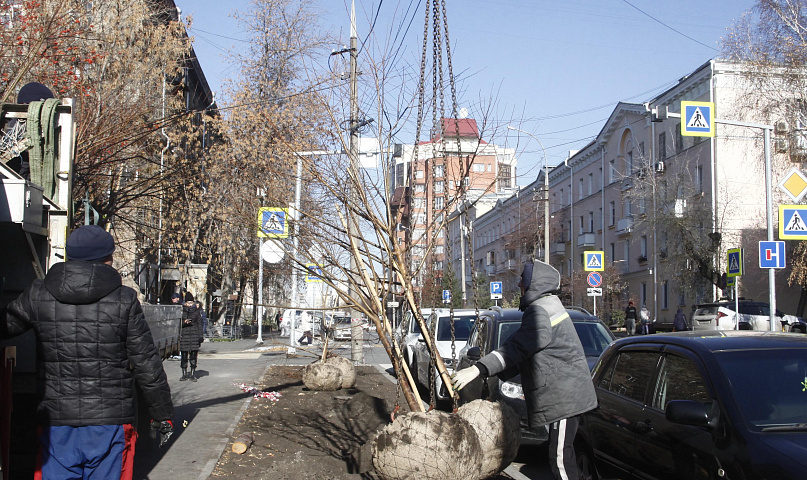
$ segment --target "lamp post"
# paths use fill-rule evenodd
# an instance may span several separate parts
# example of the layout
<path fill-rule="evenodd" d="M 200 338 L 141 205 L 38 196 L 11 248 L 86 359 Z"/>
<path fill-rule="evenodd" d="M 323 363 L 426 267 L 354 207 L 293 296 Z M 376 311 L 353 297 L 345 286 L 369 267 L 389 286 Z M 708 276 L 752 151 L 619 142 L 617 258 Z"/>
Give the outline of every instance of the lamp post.
<path fill-rule="evenodd" d="M 549 264 L 549 199 L 548 162 L 545 150 L 540 140 L 530 133 L 512 126 L 508 125 L 508 129 L 526 134 L 536 141 L 538 143 L 542 150 L 544 158 L 544 201 L 545 205 L 544 214 L 544 262 Z"/>

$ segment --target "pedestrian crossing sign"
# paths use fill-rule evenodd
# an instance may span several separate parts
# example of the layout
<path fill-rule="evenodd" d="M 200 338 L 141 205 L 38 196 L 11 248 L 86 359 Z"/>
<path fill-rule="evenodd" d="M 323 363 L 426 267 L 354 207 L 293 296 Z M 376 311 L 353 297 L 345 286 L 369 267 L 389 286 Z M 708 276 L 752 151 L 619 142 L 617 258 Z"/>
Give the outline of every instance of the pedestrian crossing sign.
<path fill-rule="evenodd" d="M 699 102 L 681 101 L 681 135 L 686 136 L 715 137 L 714 121 L 715 111 L 714 102 Z"/>
<path fill-rule="evenodd" d="M 584 271 L 604 271 L 604 260 L 603 262 L 604 255 L 604 251 L 586 251 L 584 257 Z"/>
<path fill-rule="evenodd" d="M 779 205 L 779 238 L 785 240 L 807 240 L 807 225 L 804 220 L 807 220 L 807 205 Z"/>
<path fill-rule="evenodd" d="M 305 279 L 306 282 L 322 282 L 322 266 L 315 264 L 306 264 L 306 269 L 307 271 Z"/>
<path fill-rule="evenodd" d="M 257 236 L 264 238 L 283 238 L 288 237 L 287 209 L 274 207 L 263 207 L 259 209 L 258 222 L 258 229 Z"/>
<path fill-rule="evenodd" d="M 727 249 L 727 269 L 726 273 L 727 277 L 735 277 L 743 275 L 743 248 L 737 248 L 733 249 Z"/>

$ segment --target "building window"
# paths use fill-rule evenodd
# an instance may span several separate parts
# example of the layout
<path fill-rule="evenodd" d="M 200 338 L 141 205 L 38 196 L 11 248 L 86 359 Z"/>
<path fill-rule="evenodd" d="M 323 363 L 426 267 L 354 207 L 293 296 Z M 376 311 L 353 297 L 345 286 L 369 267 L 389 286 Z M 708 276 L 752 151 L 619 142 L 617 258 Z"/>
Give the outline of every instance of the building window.
<path fill-rule="evenodd" d="M 633 154 L 632 150 L 628 151 L 625 158 L 626 162 L 626 174 L 628 175 L 632 174 L 634 170 L 633 159 Z"/>
<path fill-rule="evenodd" d="M 589 219 L 589 223 L 588 230 L 589 234 L 594 232 L 594 213 L 592 210 L 588 215 Z"/>
<path fill-rule="evenodd" d="M 589 195 L 593 194 L 594 190 L 594 182 L 593 173 L 589 173 L 588 178 L 588 195 Z"/>
<path fill-rule="evenodd" d="M 647 286 L 646 282 L 641 282 L 641 289 L 640 293 L 641 305 L 643 307 L 645 307 L 647 302 Z"/>
<path fill-rule="evenodd" d="M 435 176 L 436 178 L 440 178 L 444 177 L 444 166 L 442 165 L 439 165 L 435 166 Z"/>
<path fill-rule="evenodd" d="M 675 129 L 676 134 L 675 141 L 675 149 L 676 153 L 681 153 L 684 149 L 684 138 L 681 132 L 680 122 Z"/>
<path fill-rule="evenodd" d="M 435 193 L 443 193 L 444 189 L 444 181 L 436 181 L 434 185 L 434 189 Z"/>
<path fill-rule="evenodd" d="M 644 142 L 640 142 L 638 145 L 639 154 L 644 164 L 645 156 L 645 147 Z"/>
<path fill-rule="evenodd" d="M 440 196 L 438 196 L 434 198 L 434 208 L 438 210 L 440 210 L 444 208 L 444 197 Z"/>
<path fill-rule="evenodd" d="M 609 224 L 610 226 L 614 226 L 616 221 L 616 212 L 615 203 L 616 202 L 612 201 L 609 204 Z"/>
<path fill-rule="evenodd" d="M 584 198 L 584 182 L 583 178 L 580 178 L 578 184 L 579 182 L 578 196 L 578 200 L 580 200 Z"/>
<path fill-rule="evenodd" d="M 662 283 L 662 303 L 661 308 L 665 309 L 669 308 L 668 295 L 669 295 L 668 286 L 668 282 L 669 281 L 665 280 Z"/>
<path fill-rule="evenodd" d="M 416 184 L 415 187 L 415 192 L 418 193 L 424 193 L 426 189 L 425 188 L 425 184 Z"/>
<path fill-rule="evenodd" d="M 629 197 L 625 196 L 623 199 L 623 218 L 627 218 L 631 217 L 631 201 Z"/>
<path fill-rule="evenodd" d="M 424 177 L 424 171 L 422 170 L 417 170 L 416 173 L 416 179 L 423 179 Z"/>
<path fill-rule="evenodd" d="M 444 252 L 444 246 L 440 245 L 434 247 L 434 254 L 443 254 Z"/>
<path fill-rule="evenodd" d="M 443 261 L 435 261 L 434 264 L 434 268 L 437 270 L 443 270 Z"/>
<path fill-rule="evenodd" d="M 474 163 L 472 166 L 472 171 L 476 173 L 484 172 L 485 170 L 485 165 L 483 164 Z"/>
<path fill-rule="evenodd" d="M 648 250 L 647 251 L 648 244 L 648 240 L 646 235 L 642 235 L 640 239 L 640 259 L 645 259 L 641 261 L 646 261 L 648 254 L 647 256 Z"/>
<path fill-rule="evenodd" d="M 610 160 L 609 163 L 609 182 L 612 183 L 616 181 L 617 179 L 617 173 L 616 169 L 615 160 Z"/>
<path fill-rule="evenodd" d="M 630 256 L 630 243 L 627 239 L 624 243 L 623 250 L 624 258 L 622 258 L 626 261 L 626 265 L 629 260 Z"/>
<path fill-rule="evenodd" d="M 559 196 L 560 198 L 560 202 L 559 209 L 560 207 L 561 206 L 565 206 L 565 195 L 563 187 L 562 189 L 561 187 Z"/>
<path fill-rule="evenodd" d="M 584 217 L 581 215 L 579 218 L 579 228 L 578 235 L 584 233 Z"/>
<path fill-rule="evenodd" d="M 658 136 L 658 143 L 657 160 L 662 161 L 666 159 L 667 152 L 666 151 L 666 132 L 661 132 Z"/>
<path fill-rule="evenodd" d="M 615 245 L 614 243 L 610 243 L 609 246 L 609 258 L 612 263 L 615 259 Z"/>
<path fill-rule="evenodd" d="M 557 195 L 556 193 L 552 193 L 552 203 L 551 201 L 552 212 L 555 212 L 559 207 L 557 201 Z"/>
<path fill-rule="evenodd" d="M 468 187 L 470 184 L 470 178 L 468 177 L 464 177 L 463 182 L 463 186 Z"/>
<path fill-rule="evenodd" d="M 487 164 L 487 171 L 490 172 L 492 171 L 492 164 Z"/>

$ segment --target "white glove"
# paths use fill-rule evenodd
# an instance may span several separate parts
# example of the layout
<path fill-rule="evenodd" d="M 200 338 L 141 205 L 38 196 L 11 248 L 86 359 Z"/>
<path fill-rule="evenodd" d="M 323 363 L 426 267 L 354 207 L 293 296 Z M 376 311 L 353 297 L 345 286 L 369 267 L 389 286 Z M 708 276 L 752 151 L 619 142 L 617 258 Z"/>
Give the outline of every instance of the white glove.
<path fill-rule="evenodd" d="M 458 371 L 452 375 L 451 379 L 454 385 L 454 388 L 457 392 L 463 388 L 480 375 L 480 371 L 475 365 Z"/>

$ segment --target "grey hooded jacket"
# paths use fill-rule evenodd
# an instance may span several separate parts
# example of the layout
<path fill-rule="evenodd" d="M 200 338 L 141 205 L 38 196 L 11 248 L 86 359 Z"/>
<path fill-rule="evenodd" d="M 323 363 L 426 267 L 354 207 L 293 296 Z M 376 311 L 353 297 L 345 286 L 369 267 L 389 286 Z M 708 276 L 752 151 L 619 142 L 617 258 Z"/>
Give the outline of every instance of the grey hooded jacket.
<path fill-rule="evenodd" d="M 583 349 L 571 320 L 557 296 L 550 294 L 559 288 L 560 276 L 557 270 L 543 262 L 535 261 L 531 282 L 521 302 L 521 308 L 524 312 L 520 328 L 503 345 L 480 360 L 490 375 L 495 375 L 517 366 L 521 374 L 522 384 L 528 412 L 530 428 L 534 428 L 578 415 L 593 409 L 597 406 L 597 399 Z"/>

